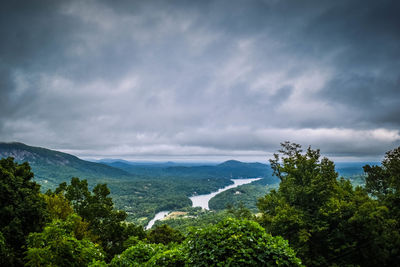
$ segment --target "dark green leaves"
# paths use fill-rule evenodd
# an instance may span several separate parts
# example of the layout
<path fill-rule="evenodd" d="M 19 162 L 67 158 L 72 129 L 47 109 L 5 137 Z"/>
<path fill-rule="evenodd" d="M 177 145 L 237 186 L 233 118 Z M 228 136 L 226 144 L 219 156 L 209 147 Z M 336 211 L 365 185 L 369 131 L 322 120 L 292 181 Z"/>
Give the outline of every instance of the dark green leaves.
<path fill-rule="evenodd" d="M 347 265 L 374 266 L 385 266 L 397 261 L 398 249 L 400 241 L 397 211 L 400 201 L 396 201 L 397 183 L 399 175 L 400 149 L 395 150 L 388 153 L 381 167 L 377 166 L 367 166 L 363 168 L 368 175 L 366 190 L 378 198 L 374 199 L 368 196 L 367 191 L 360 187 L 353 188 L 349 181 L 342 179 L 338 180 L 333 162 L 326 158 L 320 159 L 320 151 L 309 148 L 303 153 L 299 145 L 286 142 L 282 144 L 281 154 L 275 154 L 271 162 L 274 173 L 282 180 L 278 191 L 274 191 L 259 200 L 258 206 L 262 214 L 260 222 L 272 235 L 280 235 L 287 239 L 308 266 Z"/>
<path fill-rule="evenodd" d="M 218 224 L 194 231 L 190 234 L 186 242 L 188 253 L 188 264 L 191 266 L 284 266 L 301 266 L 300 260 L 296 258 L 295 253 L 289 246 L 287 242 L 280 237 L 273 237 L 265 232 L 265 230 L 257 223 L 252 221 L 232 219 L 225 220 Z"/>
<path fill-rule="evenodd" d="M 13 158 L 0 159 L 0 232 L 2 232 L 7 248 L 7 254 L 6 259 L 1 259 L 9 266 L 20 265 L 23 256 L 25 241 L 26 236 L 31 232 L 40 231 L 47 219 L 46 204 L 39 191 L 40 186 L 32 181 L 33 175 L 27 163 L 19 164 L 14 162 Z"/>

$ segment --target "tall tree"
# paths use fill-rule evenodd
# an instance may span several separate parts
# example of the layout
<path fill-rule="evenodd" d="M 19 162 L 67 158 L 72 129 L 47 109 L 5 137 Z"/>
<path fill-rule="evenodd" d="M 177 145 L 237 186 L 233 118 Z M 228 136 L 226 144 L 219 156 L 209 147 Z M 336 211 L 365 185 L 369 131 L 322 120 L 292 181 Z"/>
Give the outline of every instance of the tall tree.
<path fill-rule="evenodd" d="M 6 266 L 17 266 L 22 265 L 22 261 L 24 250 L 25 240 L 30 232 L 40 231 L 46 222 L 47 219 L 46 204 L 40 193 L 40 186 L 32 180 L 34 176 L 28 163 L 17 164 L 12 157 L 4 159 L 0 159 L 0 230 L 4 237 L 7 254 L 6 258 L 1 260 L 6 262 Z"/>
<path fill-rule="evenodd" d="M 373 166 L 367 165 L 363 167 L 366 174 L 366 190 L 382 204 L 386 206 L 389 212 L 391 223 L 391 230 L 390 234 L 387 234 L 387 243 L 386 241 L 387 252 L 391 260 L 389 264 L 396 265 L 396 263 L 400 262 L 400 146 L 386 153 L 385 157 L 382 162 L 381 166 Z"/>
<path fill-rule="evenodd" d="M 388 265 L 393 255 L 388 250 L 388 244 L 392 222 L 389 215 L 389 210 L 381 203 L 369 197 L 366 191 L 361 186 L 354 189 L 349 180 L 339 179 L 333 162 L 326 158 L 320 159 L 320 151 L 309 148 L 303 153 L 300 145 L 286 142 L 282 144 L 282 149 L 270 161 L 274 173 L 281 181 L 279 190 L 273 190 L 257 202 L 262 215 L 260 222 L 269 232 L 275 235 L 281 235 L 289 240 L 290 244 L 296 249 L 306 265 L 312 266 L 347 265 L 358 265 L 365 266 Z"/>
<path fill-rule="evenodd" d="M 41 233 L 32 233 L 29 235 L 27 240 L 28 250 L 26 254 L 26 266 L 86 266 L 94 260 L 104 260 L 104 254 L 100 247 L 89 240 L 90 233 L 78 230 L 83 226 L 80 216 L 71 213 L 65 220 L 56 219 L 47 225 Z"/>
<path fill-rule="evenodd" d="M 385 157 L 382 162 L 381 166 L 372 166 L 368 165 L 364 166 L 364 170 L 366 174 L 366 189 L 369 193 L 383 201 L 388 201 L 390 202 L 395 201 L 390 204 L 400 204 L 399 199 L 400 201 L 400 147 L 399 147 L 386 153 Z M 397 206 L 400 210 L 400 205 L 396 205 Z M 396 214 L 398 211 L 396 209 Z"/>
<path fill-rule="evenodd" d="M 89 229 L 92 234 L 96 235 L 104 250 L 107 254 L 108 259 L 111 259 L 114 255 L 122 252 L 124 248 L 123 244 L 130 236 L 135 235 L 142 237 L 146 236 L 141 226 L 137 226 L 125 222 L 127 215 L 124 211 L 116 210 L 115 211 L 111 196 L 109 197 L 110 191 L 106 184 L 99 184 L 95 186 L 91 193 L 89 190 L 87 181 L 75 177 L 71 179 L 71 184 L 62 183 L 55 191 L 55 193 L 64 194 L 66 199 L 68 199 L 74 208 L 74 209 L 83 219 L 85 221 L 89 223 Z"/>

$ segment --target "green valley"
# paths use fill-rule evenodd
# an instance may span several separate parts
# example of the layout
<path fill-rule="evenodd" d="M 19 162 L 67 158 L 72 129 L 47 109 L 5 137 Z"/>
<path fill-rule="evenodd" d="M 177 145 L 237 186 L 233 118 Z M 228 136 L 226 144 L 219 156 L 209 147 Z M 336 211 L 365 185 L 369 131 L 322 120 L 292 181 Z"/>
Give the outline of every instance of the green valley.
<path fill-rule="evenodd" d="M 126 211 L 128 215 L 128 220 L 145 225 L 160 210 L 174 210 L 185 207 L 191 207 L 191 202 L 189 197 L 195 194 L 206 194 L 217 190 L 232 183 L 231 178 L 250 177 L 263 177 L 257 189 L 263 191 L 264 185 L 276 183 L 277 179 L 272 177 L 268 165 L 259 163 L 245 163 L 233 160 L 213 165 L 185 165 L 181 166 L 177 163 L 171 164 L 136 164 L 118 161 L 101 163 L 82 160 L 70 154 L 38 147 L 34 147 L 19 143 L 0 143 L 0 157 L 12 157 L 18 162 L 28 162 L 35 174 L 35 181 L 42 185 L 42 191 L 44 192 L 50 189 L 55 189 L 60 183 L 68 181 L 73 177 L 77 177 L 88 180 L 89 188 L 93 188 L 95 184 L 106 183 L 110 189 L 116 207 Z M 255 206 L 255 199 L 250 205 Z"/>

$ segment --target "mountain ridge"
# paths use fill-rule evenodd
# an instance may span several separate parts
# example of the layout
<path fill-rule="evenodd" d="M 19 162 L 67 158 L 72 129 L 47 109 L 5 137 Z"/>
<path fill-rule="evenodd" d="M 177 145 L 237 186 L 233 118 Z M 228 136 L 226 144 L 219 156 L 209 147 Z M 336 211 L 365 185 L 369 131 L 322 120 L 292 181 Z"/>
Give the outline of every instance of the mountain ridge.
<path fill-rule="evenodd" d="M 82 179 L 102 179 L 129 178 L 134 176 L 126 172 L 126 171 L 100 163 L 96 163 L 83 160 L 73 155 L 66 153 L 41 147 L 31 146 L 18 142 L 0 142 L 0 158 L 13 157 L 18 163 L 27 162 L 30 164 L 31 168 L 35 175 L 35 179 L 42 180 L 42 184 L 50 183 L 49 188 L 64 181 L 69 181 L 71 177 L 79 177 Z"/>

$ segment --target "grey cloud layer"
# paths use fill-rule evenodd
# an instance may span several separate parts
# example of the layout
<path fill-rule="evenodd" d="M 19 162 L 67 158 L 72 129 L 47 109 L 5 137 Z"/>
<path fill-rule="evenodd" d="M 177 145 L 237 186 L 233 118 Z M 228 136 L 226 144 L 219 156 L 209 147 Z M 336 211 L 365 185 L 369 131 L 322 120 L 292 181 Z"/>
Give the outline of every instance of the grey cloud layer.
<path fill-rule="evenodd" d="M 0 43 L 0 139 L 7 141 L 15 140 L 60 149 L 67 149 L 84 156 L 187 155 L 258 155 L 275 150 L 281 141 L 290 140 L 320 147 L 324 153 L 333 155 L 376 156 L 400 144 L 400 19 L 396 12 L 400 7 L 396 1 L 228 1 L 34 1 L 10 1 L 0 10 L 0 34 L 5 41 Z"/>

